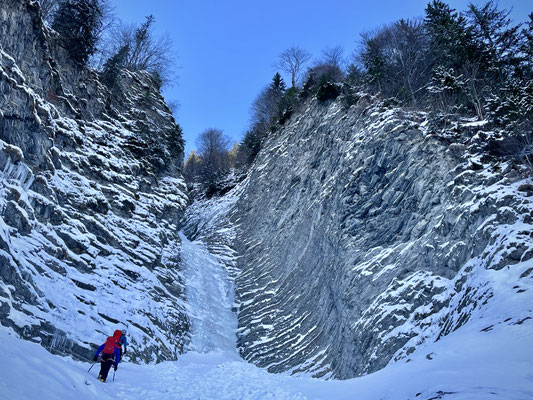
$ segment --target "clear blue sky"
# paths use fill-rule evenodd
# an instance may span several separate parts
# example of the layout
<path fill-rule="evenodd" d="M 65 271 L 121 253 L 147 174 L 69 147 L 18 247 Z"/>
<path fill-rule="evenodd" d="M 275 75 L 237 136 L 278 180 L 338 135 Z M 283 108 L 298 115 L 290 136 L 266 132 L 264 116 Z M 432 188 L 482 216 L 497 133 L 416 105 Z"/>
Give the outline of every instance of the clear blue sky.
<path fill-rule="evenodd" d="M 343 45 L 348 55 L 356 46 L 359 33 L 400 19 L 422 16 L 427 0 L 339 0 L 335 1 L 297 0 L 271 0 L 267 1 L 241 0 L 113 0 L 117 16 L 125 22 L 141 23 L 146 15 L 153 14 L 156 20 L 156 32 L 166 32 L 174 39 L 179 67 L 179 79 L 177 85 L 165 91 L 165 98 L 180 102 L 177 119 L 183 128 L 186 142 L 186 153 L 193 149 L 196 136 L 207 128 L 213 127 L 221 129 L 235 141 L 240 141 L 249 121 L 249 106 L 257 94 L 271 79 L 275 71 L 273 64 L 281 52 L 292 44 L 300 46 L 318 57 L 325 46 Z M 525 21 L 529 12 L 533 11 L 533 2 L 529 0 L 499 0 L 500 7 L 513 8 L 513 18 L 518 21 Z M 448 4 L 459 10 L 465 10 L 469 0 L 448 0 Z"/>

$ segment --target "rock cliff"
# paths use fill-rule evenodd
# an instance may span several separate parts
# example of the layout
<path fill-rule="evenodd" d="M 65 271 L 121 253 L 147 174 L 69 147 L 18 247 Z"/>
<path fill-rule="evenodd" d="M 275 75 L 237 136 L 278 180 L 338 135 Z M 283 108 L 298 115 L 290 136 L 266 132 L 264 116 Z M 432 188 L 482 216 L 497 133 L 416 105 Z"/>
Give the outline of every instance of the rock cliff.
<path fill-rule="evenodd" d="M 0 5 L 0 321 L 24 338 L 39 342 L 50 351 L 86 358 L 114 328 L 127 328 L 131 344 L 130 360 L 157 361 L 176 358 L 188 337 L 188 319 L 184 310 L 184 291 L 180 273 L 178 224 L 183 214 L 187 201 L 181 173 L 183 158 L 183 143 L 180 130 L 150 74 L 123 71 L 118 78 L 118 87 L 112 93 L 101 83 L 96 72 L 75 65 L 58 43 L 57 34 L 43 25 L 38 1 L 4 0 Z"/>
<path fill-rule="evenodd" d="M 530 307 L 520 303 L 520 295 L 531 285 L 533 248 L 533 188 L 521 166 L 484 156 L 482 151 L 483 125 L 467 121 L 456 121 L 456 136 L 450 137 L 425 114 L 395 109 L 365 95 L 348 108 L 343 98 L 325 104 L 313 99 L 267 139 L 246 180 L 238 188 L 239 198 L 231 213 L 236 229 L 235 249 L 239 255 L 237 266 L 241 271 L 236 280 L 239 326 L 238 346 L 244 358 L 274 372 L 287 371 L 340 378 L 348 378 L 376 371 L 392 360 L 406 359 L 415 347 L 426 341 L 435 341 L 474 319 L 485 318 L 489 327 L 495 324 L 516 324 L 533 316 Z M 501 301 L 497 289 L 502 283 L 513 292 L 518 306 L 504 315 L 485 315 L 486 303 Z"/>
<path fill-rule="evenodd" d="M 446 119 L 443 125 L 427 114 L 393 107 L 367 95 L 354 93 L 323 102 L 310 98 L 269 136 L 245 179 L 223 197 L 195 202 L 183 217 L 188 202 L 182 177 L 183 143 L 180 130 L 161 95 L 156 81 L 147 73 L 122 71 L 113 92 L 103 85 L 97 73 L 74 64 L 59 43 L 56 33 L 43 25 L 38 2 L 27 0 L 3 0 L 0 4 L 0 323 L 26 339 L 39 342 L 51 352 L 86 358 L 114 328 L 127 328 L 130 341 L 130 360 L 148 362 L 175 359 L 189 342 L 190 311 L 182 273 L 180 227 L 190 240 L 199 239 L 204 244 L 188 243 L 190 268 L 198 264 L 195 254 L 211 254 L 214 265 L 225 265 L 230 283 L 219 290 L 235 287 L 235 309 L 238 315 L 237 345 L 243 358 L 273 372 L 285 371 L 344 379 L 373 372 L 396 360 L 408 361 L 411 353 L 427 341 L 435 341 L 475 321 L 480 336 L 499 325 L 503 328 L 533 319 L 530 302 L 522 300 L 533 291 L 533 185 L 524 166 L 486 155 L 482 147 L 489 134 L 482 122 Z M 226 293 L 224 309 L 231 315 L 232 293 Z"/>

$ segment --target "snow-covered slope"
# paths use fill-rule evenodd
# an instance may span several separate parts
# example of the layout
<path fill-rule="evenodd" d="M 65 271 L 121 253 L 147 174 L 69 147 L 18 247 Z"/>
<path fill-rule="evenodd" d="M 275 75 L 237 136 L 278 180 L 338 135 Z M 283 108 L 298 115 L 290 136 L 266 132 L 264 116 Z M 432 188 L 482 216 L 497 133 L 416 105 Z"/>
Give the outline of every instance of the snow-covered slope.
<path fill-rule="evenodd" d="M 484 327 L 481 320 L 446 336 L 437 342 L 423 344 L 406 360 L 390 365 L 376 373 L 344 381 L 324 380 L 270 373 L 238 358 L 234 352 L 186 353 L 176 362 L 166 362 L 155 365 L 137 365 L 122 362 L 114 378 L 103 384 L 96 380 L 98 364 L 88 373 L 89 363 L 83 363 L 52 355 L 38 345 L 9 336 L 5 328 L 0 328 L 0 341 L 5 362 L 0 364 L 0 391 L 5 399 L 26 399 L 59 400 L 74 398 L 80 400 L 113 399 L 136 400 L 194 400 L 303 400 L 307 399 L 342 400 L 362 399 L 369 400 L 433 400 L 437 399 L 456 400 L 524 400 L 533 398 L 532 342 L 533 320 L 527 320 L 523 324 L 510 326 L 499 325 L 481 335 L 478 331 Z M 502 309 L 492 308 L 489 313 L 501 313 L 515 304 L 501 304 Z M 526 299 L 532 305 L 533 299 L 529 293 Z"/>
<path fill-rule="evenodd" d="M 431 122 L 429 115 L 384 106 L 364 94 L 354 106 L 346 107 L 342 99 L 324 104 L 314 100 L 268 137 L 247 178 L 237 190 L 240 196 L 230 216 L 236 225 L 234 248 L 238 250 L 236 297 L 239 304 L 239 349 L 246 359 L 273 372 L 290 371 L 345 379 L 379 370 L 392 361 L 406 358 L 423 343 L 436 341 L 465 325 L 483 323 L 480 329 L 489 330 L 496 326 L 508 326 L 511 331 L 523 321 L 533 318 L 531 303 L 526 300 L 533 277 L 533 185 L 524 167 L 485 156 L 480 148 L 489 133 L 483 132 L 483 124 L 456 121 L 453 136 Z M 484 310 L 495 303 L 514 304 L 498 313 L 486 314 Z M 484 330 L 477 333 L 483 341 Z"/>
<path fill-rule="evenodd" d="M 235 279 L 238 273 L 236 266 L 237 259 L 236 252 L 231 246 L 235 238 L 235 227 L 228 217 L 238 197 L 238 193 L 234 192 L 222 198 L 204 199 L 193 202 L 187 209 L 182 222 L 182 250 L 181 254 L 184 274 L 185 292 L 187 300 L 187 308 L 191 322 L 191 341 L 185 350 L 199 352 L 219 350 L 236 354 L 236 341 L 237 319 L 234 295 Z"/>
<path fill-rule="evenodd" d="M 183 157 L 183 145 L 180 132 L 153 79 L 146 73 L 123 72 L 113 93 L 101 84 L 94 72 L 72 65 L 65 53 L 55 42 L 55 34 L 42 24 L 38 3 L 27 0 L 3 0 L 0 4 L 0 323 L 13 329 L 23 338 L 39 342 L 51 352 L 70 354 L 80 358 L 89 357 L 97 344 L 116 328 L 127 328 L 131 342 L 129 358 L 148 362 L 176 358 L 186 342 L 189 321 L 185 311 L 183 287 L 179 264 L 180 241 L 177 228 L 187 202 L 184 184 L 180 173 Z"/>

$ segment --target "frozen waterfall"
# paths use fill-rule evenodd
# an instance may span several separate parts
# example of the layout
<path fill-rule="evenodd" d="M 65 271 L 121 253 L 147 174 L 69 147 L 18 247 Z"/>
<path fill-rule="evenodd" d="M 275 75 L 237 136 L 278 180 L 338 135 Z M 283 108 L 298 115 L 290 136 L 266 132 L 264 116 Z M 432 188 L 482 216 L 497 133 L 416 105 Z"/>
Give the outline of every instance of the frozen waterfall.
<path fill-rule="evenodd" d="M 232 311 L 234 300 L 234 292 L 233 283 L 220 260 L 209 252 L 204 243 L 197 241 L 191 241 L 180 231 L 182 243 L 182 261 L 184 268 L 184 274 L 186 290 L 187 305 L 191 322 L 191 332 L 192 338 L 187 350 L 203 353 L 217 350 L 230 351 L 236 351 L 236 340 L 237 318 L 236 313 Z"/>

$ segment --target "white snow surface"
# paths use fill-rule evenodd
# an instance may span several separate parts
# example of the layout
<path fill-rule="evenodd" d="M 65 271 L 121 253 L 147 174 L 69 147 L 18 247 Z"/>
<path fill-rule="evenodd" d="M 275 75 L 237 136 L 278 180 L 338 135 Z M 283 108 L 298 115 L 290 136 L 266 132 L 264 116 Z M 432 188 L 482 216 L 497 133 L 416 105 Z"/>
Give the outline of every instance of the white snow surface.
<path fill-rule="evenodd" d="M 425 345 L 410 356 L 409 361 L 391 364 L 381 371 L 362 377 L 344 381 L 322 380 L 304 377 L 292 377 L 286 374 L 271 374 L 242 360 L 233 352 L 218 351 L 206 353 L 188 352 L 175 362 L 166 362 L 155 365 L 120 364 L 113 382 L 111 373 L 107 384 L 97 382 L 98 364 L 88 373 L 89 364 L 53 355 L 37 344 L 18 339 L 5 328 L 0 328 L 0 340 L 4 362 L 0 364 L 0 392 L 3 399 L 33 399 L 50 400 L 75 398 L 79 400 L 134 399 L 150 400 L 199 399 L 337 399 L 394 400 L 420 399 L 481 400 L 491 399 L 520 400 L 533 398 L 533 320 L 528 320 L 519 325 L 497 327 L 487 332 L 479 332 L 479 326 L 464 327 L 436 342 Z"/>

